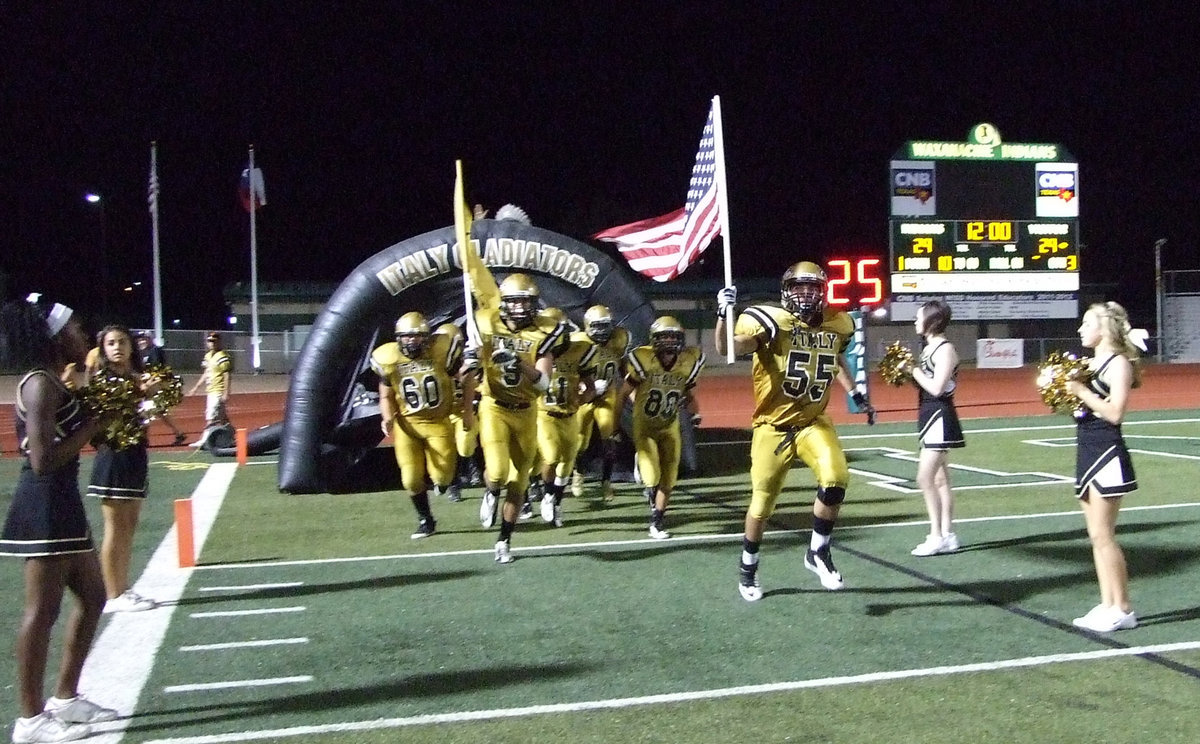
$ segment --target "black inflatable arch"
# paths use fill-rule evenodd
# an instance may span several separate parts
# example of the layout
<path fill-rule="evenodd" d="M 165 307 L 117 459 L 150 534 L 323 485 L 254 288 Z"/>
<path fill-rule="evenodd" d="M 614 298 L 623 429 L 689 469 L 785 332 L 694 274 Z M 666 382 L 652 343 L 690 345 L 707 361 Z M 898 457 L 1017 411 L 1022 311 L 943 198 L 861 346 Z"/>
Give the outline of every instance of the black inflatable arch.
<path fill-rule="evenodd" d="M 380 441 L 377 402 L 370 395 L 368 365 L 370 351 L 389 334 L 394 319 L 406 311 L 421 310 L 433 325 L 464 318 L 462 274 L 456 255 L 454 229 L 448 227 L 399 242 L 360 264 L 338 288 L 318 318 L 298 359 L 290 381 L 280 443 L 278 489 L 292 493 L 315 493 L 346 489 L 353 470 Z M 530 274 L 537 281 L 544 304 L 561 308 L 579 324 L 586 309 L 594 304 L 606 304 L 612 311 L 615 323 L 629 330 L 633 342 L 642 343 L 654 318 L 653 308 L 641 293 L 634 275 L 598 249 L 560 234 L 510 220 L 477 220 L 472 227 L 472 245 L 498 280 L 515 271 Z"/>

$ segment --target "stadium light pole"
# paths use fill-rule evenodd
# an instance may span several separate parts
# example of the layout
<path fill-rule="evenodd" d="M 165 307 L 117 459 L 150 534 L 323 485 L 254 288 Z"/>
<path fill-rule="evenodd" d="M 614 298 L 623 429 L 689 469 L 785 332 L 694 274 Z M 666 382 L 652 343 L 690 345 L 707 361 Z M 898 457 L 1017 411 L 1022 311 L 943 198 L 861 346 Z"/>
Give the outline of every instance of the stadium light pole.
<path fill-rule="evenodd" d="M 1165 336 L 1163 326 L 1163 308 L 1164 292 L 1161 259 L 1161 252 L 1167 241 L 1167 238 L 1160 238 L 1154 243 L 1155 265 L 1155 287 L 1157 347 L 1156 352 L 1157 362 L 1162 363 L 1164 359 Z"/>
<path fill-rule="evenodd" d="M 101 313 L 106 320 L 109 307 L 108 303 L 109 293 L 107 250 L 107 234 L 105 201 L 101 194 L 94 192 L 88 192 L 84 197 L 86 202 L 97 206 L 99 213 L 100 234 L 99 247 L 100 278 L 101 286 Z"/>

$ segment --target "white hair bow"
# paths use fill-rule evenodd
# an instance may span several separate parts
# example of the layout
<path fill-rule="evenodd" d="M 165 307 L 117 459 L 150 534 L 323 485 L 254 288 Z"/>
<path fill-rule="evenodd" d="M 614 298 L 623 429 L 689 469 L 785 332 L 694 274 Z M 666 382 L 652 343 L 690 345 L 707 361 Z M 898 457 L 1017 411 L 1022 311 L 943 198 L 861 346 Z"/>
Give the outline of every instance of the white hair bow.
<path fill-rule="evenodd" d="M 1148 351 L 1147 340 L 1149 336 L 1148 331 L 1142 328 L 1132 328 L 1128 334 L 1129 340 L 1136 346 L 1144 352 Z"/>

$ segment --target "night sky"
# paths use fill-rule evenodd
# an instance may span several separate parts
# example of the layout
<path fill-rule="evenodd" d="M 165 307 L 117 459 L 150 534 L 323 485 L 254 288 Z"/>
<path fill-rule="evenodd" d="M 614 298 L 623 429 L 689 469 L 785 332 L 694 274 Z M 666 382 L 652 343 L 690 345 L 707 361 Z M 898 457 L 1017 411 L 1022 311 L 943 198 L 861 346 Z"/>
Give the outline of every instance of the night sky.
<path fill-rule="evenodd" d="M 10 296 L 37 289 L 98 316 L 102 299 L 101 222 L 106 238 L 110 309 L 134 326 L 150 323 L 150 223 L 145 203 L 150 141 L 158 140 L 165 315 L 189 327 L 215 326 L 223 319 L 222 286 L 249 278 L 248 221 L 235 190 L 251 142 L 265 175 L 268 204 L 259 216 L 259 280 L 341 281 L 358 263 L 399 240 L 450 224 L 454 159 L 464 159 L 468 198 L 492 208 L 517 203 L 542 227 L 583 239 L 603 228 L 668 212 L 680 207 L 711 95 L 722 96 L 735 277 L 777 275 L 795 259 L 887 254 L 888 160 L 909 139 L 964 141 L 974 123 L 992 122 L 1008 142 L 1060 143 L 1079 159 L 1084 283 L 1113 282 L 1111 296 L 1153 322 L 1153 241 L 1167 237 L 1166 268 L 1200 268 L 1196 248 L 1200 32 L 1186 4 L 1080 3 L 928 4 L 788 3 L 658 3 L 555 3 L 537 11 L 493 3 L 482 13 L 431 3 L 262 3 L 218 3 L 92 4 L 6 4 L 0 14 L 3 114 L 0 118 L 0 265 Z M 720 276 L 719 253 L 685 275 Z M 88 190 L 103 194 L 103 212 L 83 200 Z M 120 289 L 138 279 L 144 286 L 129 295 Z"/>

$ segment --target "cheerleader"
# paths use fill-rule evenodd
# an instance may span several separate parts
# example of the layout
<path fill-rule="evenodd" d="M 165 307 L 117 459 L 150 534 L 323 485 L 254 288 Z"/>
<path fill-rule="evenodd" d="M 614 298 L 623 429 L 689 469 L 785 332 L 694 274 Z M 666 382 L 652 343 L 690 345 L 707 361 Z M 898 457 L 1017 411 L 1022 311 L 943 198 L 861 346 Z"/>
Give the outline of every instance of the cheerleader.
<path fill-rule="evenodd" d="M 1131 329 L 1125 309 L 1115 302 L 1092 304 L 1085 313 L 1078 331 L 1083 346 L 1095 350 L 1088 367 L 1092 375 L 1087 383 L 1069 382 L 1066 389 L 1081 400 L 1083 407 L 1077 415 L 1076 496 L 1080 501 L 1085 520 L 1100 590 L 1100 603 L 1083 616 L 1072 620 L 1075 626 L 1095 632 L 1109 632 L 1137 627 L 1137 617 L 1130 605 L 1126 564 L 1123 552 L 1115 538 L 1115 526 L 1123 495 L 1136 491 L 1137 485 L 1133 465 L 1120 428 L 1126 409 L 1130 390 L 1140 384 L 1137 362 L 1139 355 L 1138 347 L 1144 348 L 1144 331 Z"/>
<path fill-rule="evenodd" d="M 109 417 L 85 418 L 77 399 L 61 381 L 68 364 L 83 365 L 88 348 L 87 338 L 71 310 L 63 305 L 39 306 L 31 295 L 31 302 L 8 303 L 0 308 L 0 369 L 27 369 L 16 388 L 16 428 L 24 460 L 0 538 L 0 554 L 24 558 L 24 608 L 15 646 L 20 716 L 16 720 L 12 736 L 14 742 L 68 741 L 91 734 L 90 724 L 114 720 L 118 712 L 92 703 L 78 694 L 77 685 L 101 615 L 105 597 L 104 584 L 78 487 L 79 450 L 110 423 Z M 74 595 L 76 604 L 65 626 L 59 675 L 52 698 L 42 698 L 51 633 L 60 612 L 64 589 Z"/>
<path fill-rule="evenodd" d="M 106 440 L 96 444 L 97 451 L 87 492 L 89 496 L 99 498 L 104 521 L 104 534 L 100 550 L 100 561 L 108 599 L 104 608 L 104 613 L 150 610 L 157 606 L 154 600 L 140 596 L 130 588 L 129 577 L 133 538 L 147 490 L 148 454 L 146 433 L 143 427 L 136 442 L 120 447 Z M 135 351 L 131 332 L 125 326 L 109 325 L 97 335 L 97 346 L 100 352 L 95 375 L 125 377 L 140 384 L 143 372 L 141 355 Z"/>
<path fill-rule="evenodd" d="M 939 299 L 925 303 L 919 308 L 915 320 L 915 330 L 925 341 L 918 363 L 911 371 L 912 379 L 918 388 L 920 452 L 918 462 L 917 481 L 922 491 L 930 522 L 930 531 L 924 542 L 911 551 L 912 555 L 923 557 L 958 551 L 960 545 L 953 528 L 954 499 L 947 465 L 949 449 L 965 447 L 963 432 L 955 409 L 954 396 L 959 360 L 956 350 L 944 335 L 952 315 L 950 306 Z"/>

